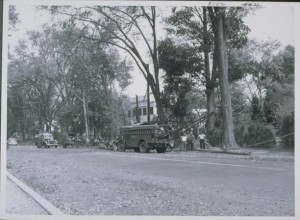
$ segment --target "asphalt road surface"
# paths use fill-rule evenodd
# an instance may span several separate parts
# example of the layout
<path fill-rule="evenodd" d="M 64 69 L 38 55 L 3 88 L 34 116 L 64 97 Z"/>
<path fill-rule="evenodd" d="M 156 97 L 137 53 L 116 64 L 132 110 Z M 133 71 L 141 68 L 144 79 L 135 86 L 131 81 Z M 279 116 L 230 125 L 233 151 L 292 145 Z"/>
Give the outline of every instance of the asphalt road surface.
<path fill-rule="evenodd" d="M 66 149 L 62 148 L 38 149 L 33 146 L 15 146 L 8 149 L 9 171 L 65 213 L 75 215 L 138 215 L 223 216 L 294 216 L 295 212 L 294 201 L 294 162 L 277 160 L 269 161 L 250 159 L 246 156 L 216 154 L 200 152 L 168 152 L 164 154 L 158 154 L 153 151 L 147 154 L 129 152 L 118 152 L 101 150 L 94 148 L 72 148 Z"/>

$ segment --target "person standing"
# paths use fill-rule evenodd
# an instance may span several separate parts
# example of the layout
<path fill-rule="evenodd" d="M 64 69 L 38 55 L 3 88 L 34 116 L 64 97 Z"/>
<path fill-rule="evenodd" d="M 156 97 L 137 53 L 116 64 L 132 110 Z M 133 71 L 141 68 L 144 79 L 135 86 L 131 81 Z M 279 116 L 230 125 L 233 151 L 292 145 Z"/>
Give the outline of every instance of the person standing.
<path fill-rule="evenodd" d="M 205 149 L 205 134 L 202 132 L 201 131 L 199 135 L 200 145 L 200 149 Z"/>
<path fill-rule="evenodd" d="M 193 151 L 194 149 L 194 144 L 195 138 L 193 132 L 193 130 L 191 130 L 188 135 L 187 142 L 188 142 L 187 146 L 188 144 L 188 149 L 186 150 Z"/>
<path fill-rule="evenodd" d="M 185 133 L 183 133 L 180 138 L 181 140 L 181 151 L 186 151 L 186 147 L 187 137 Z"/>

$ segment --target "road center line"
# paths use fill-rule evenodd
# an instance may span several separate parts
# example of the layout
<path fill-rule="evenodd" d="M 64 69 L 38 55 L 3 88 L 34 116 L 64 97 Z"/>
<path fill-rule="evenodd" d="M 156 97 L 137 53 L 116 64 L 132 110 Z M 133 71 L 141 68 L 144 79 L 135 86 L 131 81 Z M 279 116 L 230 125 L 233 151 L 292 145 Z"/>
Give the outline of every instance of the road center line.
<path fill-rule="evenodd" d="M 196 161 L 192 161 L 176 159 L 160 158 L 153 158 L 140 156 L 136 156 L 130 155 L 131 156 L 119 155 L 116 151 L 116 154 L 108 153 L 104 153 L 107 155 L 109 155 L 117 157 L 127 157 L 143 159 L 154 160 L 170 161 L 179 162 L 193 163 L 202 164 L 212 165 L 223 166 L 240 167 L 258 169 L 270 170 L 279 171 L 285 171 L 285 169 L 276 168 L 264 167 L 249 166 L 245 165 L 234 164 L 220 163 L 210 162 Z M 101 153 L 103 153 L 102 151 Z"/>

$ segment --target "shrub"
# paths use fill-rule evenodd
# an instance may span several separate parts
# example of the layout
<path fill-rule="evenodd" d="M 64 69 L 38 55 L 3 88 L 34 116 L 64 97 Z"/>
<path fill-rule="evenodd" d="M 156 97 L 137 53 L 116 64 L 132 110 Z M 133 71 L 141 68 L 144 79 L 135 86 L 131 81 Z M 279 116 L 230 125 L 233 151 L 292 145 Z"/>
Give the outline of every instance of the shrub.
<path fill-rule="evenodd" d="M 245 132 L 245 134 L 243 144 L 247 146 L 253 147 L 257 147 L 262 148 L 271 147 L 275 145 L 276 144 L 275 137 L 275 136 L 271 127 L 269 126 L 267 126 L 260 122 L 256 121 L 252 121 L 247 128 L 247 129 Z M 260 144 L 258 145 L 252 146 L 250 145 L 255 145 L 253 144 Z M 266 142 L 267 143 L 262 143 L 262 142 Z"/>
<path fill-rule="evenodd" d="M 283 119 L 281 128 L 280 129 L 280 135 L 282 136 L 290 134 L 294 132 L 294 114 L 287 116 Z M 288 135 L 290 136 L 283 137 L 282 140 L 282 144 L 283 144 L 285 148 L 294 148 L 294 135 Z"/>
<path fill-rule="evenodd" d="M 222 141 L 222 130 L 218 128 L 214 128 L 213 130 L 208 131 L 207 137 L 209 141 L 209 142 L 212 146 L 216 146 L 221 145 Z"/>
<path fill-rule="evenodd" d="M 249 127 L 243 124 L 238 124 L 235 128 L 234 133 L 236 142 L 239 146 L 243 146 L 244 147 L 246 143 L 245 142 L 245 137 L 247 133 L 248 128 Z"/>

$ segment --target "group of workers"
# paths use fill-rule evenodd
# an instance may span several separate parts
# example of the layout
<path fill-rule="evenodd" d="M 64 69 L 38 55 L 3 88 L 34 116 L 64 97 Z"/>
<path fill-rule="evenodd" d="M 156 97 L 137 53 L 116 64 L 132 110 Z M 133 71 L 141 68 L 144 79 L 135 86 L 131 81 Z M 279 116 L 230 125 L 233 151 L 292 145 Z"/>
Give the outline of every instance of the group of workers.
<path fill-rule="evenodd" d="M 181 142 L 181 150 L 192 151 L 194 150 L 195 146 L 194 147 L 196 139 L 198 139 L 200 144 L 200 149 L 205 149 L 205 137 L 206 137 L 204 133 L 200 131 L 198 136 L 199 137 L 195 138 L 192 128 L 188 133 L 183 132 L 180 138 Z"/>

